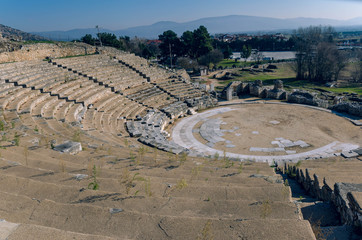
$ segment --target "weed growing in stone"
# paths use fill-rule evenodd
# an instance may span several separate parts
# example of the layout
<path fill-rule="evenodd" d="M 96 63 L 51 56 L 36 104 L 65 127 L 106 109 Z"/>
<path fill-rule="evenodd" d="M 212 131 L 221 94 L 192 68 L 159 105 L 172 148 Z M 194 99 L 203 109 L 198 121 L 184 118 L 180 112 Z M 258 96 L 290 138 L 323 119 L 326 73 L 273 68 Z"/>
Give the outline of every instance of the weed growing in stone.
<path fill-rule="evenodd" d="M 270 200 L 266 200 L 262 202 L 260 210 L 260 217 L 262 217 L 264 219 L 271 214 L 272 209 L 271 206 L 271 202 Z"/>
<path fill-rule="evenodd" d="M 15 131 L 13 142 L 14 140 L 14 145 L 17 146 L 21 145 L 20 144 L 20 135 L 16 132 Z"/>
<path fill-rule="evenodd" d="M 302 162 L 300 159 L 296 164 L 295 167 L 298 168 L 301 166 Z"/>
<path fill-rule="evenodd" d="M 289 186 L 283 186 L 281 190 L 281 193 L 284 200 L 285 200 L 289 197 L 290 191 Z"/>
<path fill-rule="evenodd" d="M 152 196 L 151 187 L 151 182 L 150 178 L 146 179 L 145 180 L 145 191 L 146 195 L 150 197 Z"/>
<path fill-rule="evenodd" d="M 197 179 L 199 175 L 201 170 L 202 170 L 202 166 L 200 165 L 198 166 L 196 166 L 192 168 L 191 173 L 191 180 L 196 179 Z"/>
<path fill-rule="evenodd" d="M 175 189 L 181 190 L 187 187 L 188 185 L 186 179 L 182 178 L 182 179 L 178 181 L 175 187 L 177 188 Z"/>
<path fill-rule="evenodd" d="M 212 230 L 212 226 L 213 228 L 211 220 L 208 220 L 205 224 L 201 232 L 197 238 L 197 240 L 213 240 L 214 238 L 214 236 Z"/>
<path fill-rule="evenodd" d="M 135 162 L 135 157 L 136 157 L 134 153 L 133 154 L 132 150 L 130 150 L 130 157 L 129 157 L 132 162 Z"/>
<path fill-rule="evenodd" d="M 180 158 L 180 163 L 181 165 L 185 163 L 187 160 L 187 153 L 186 152 L 182 152 Z"/>
<path fill-rule="evenodd" d="M 138 150 L 138 154 L 136 164 L 137 166 L 142 162 L 144 161 L 144 158 L 146 151 L 145 147 L 142 145 L 141 145 Z"/>
<path fill-rule="evenodd" d="M 287 187 L 289 187 L 289 182 L 287 178 L 284 182 L 284 185 Z"/>
<path fill-rule="evenodd" d="M 120 184 L 124 186 L 126 190 L 126 194 L 129 194 L 131 189 L 135 187 L 136 186 L 135 181 L 145 181 L 145 179 L 144 178 L 139 176 L 139 173 L 135 173 L 133 176 L 131 175 L 129 170 L 124 168 L 123 173 L 120 179 Z M 149 194 L 150 192 L 150 181 L 148 186 L 149 188 Z"/>
<path fill-rule="evenodd" d="M 167 152 L 168 162 L 171 163 L 172 162 L 173 154 L 172 152 Z"/>
<path fill-rule="evenodd" d="M 75 131 L 72 137 L 72 141 L 75 142 L 81 142 L 81 132 L 82 131 L 79 130 Z"/>
<path fill-rule="evenodd" d="M 233 166 L 234 164 L 235 163 L 228 158 L 229 157 L 224 157 L 223 159 L 224 163 L 223 167 L 225 168 L 229 168 Z"/>
<path fill-rule="evenodd" d="M 318 221 L 313 221 L 310 217 L 309 221 L 311 225 L 312 229 L 313 232 L 317 240 L 325 240 L 329 238 L 327 237 L 331 234 L 330 230 L 325 230 L 323 231 L 321 227 L 321 222 L 320 218 Z"/>
<path fill-rule="evenodd" d="M 241 161 L 238 168 L 238 173 L 241 174 L 243 169 L 243 164 Z"/>
<path fill-rule="evenodd" d="M 88 185 L 88 189 L 97 190 L 99 189 L 99 184 L 97 178 L 97 172 L 96 165 L 93 165 L 92 174 L 91 176 L 92 182 L 91 181 Z"/>
<path fill-rule="evenodd" d="M 5 131 L 5 124 L 1 119 L 0 122 L 0 131 Z"/>

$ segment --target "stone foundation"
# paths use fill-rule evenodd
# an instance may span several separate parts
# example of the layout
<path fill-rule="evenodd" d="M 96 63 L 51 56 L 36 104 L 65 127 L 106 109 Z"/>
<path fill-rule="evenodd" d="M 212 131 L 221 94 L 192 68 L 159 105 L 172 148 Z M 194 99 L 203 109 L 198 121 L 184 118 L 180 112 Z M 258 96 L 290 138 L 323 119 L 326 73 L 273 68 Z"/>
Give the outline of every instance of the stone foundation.
<path fill-rule="evenodd" d="M 321 200 L 333 203 L 339 213 L 340 213 L 342 222 L 343 223 L 354 226 L 360 231 L 362 231 L 362 210 L 361 206 L 362 188 L 362 184 L 346 183 L 335 183 L 333 187 L 329 186 L 325 179 L 322 180 L 315 174 L 311 177 L 307 168 L 304 173 L 302 169 L 297 168 L 294 166 L 285 165 L 284 170 L 287 170 L 287 172 L 291 177 L 295 177 L 299 184 L 301 184 L 306 191 L 312 196 Z"/>
<path fill-rule="evenodd" d="M 308 92 L 306 91 L 300 91 L 299 90 L 292 92 L 293 93 L 287 95 L 287 101 L 291 103 L 295 103 L 309 105 L 321 107 L 326 108 L 328 108 L 328 101 L 322 100 L 317 97 L 317 94 Z"/>
<path fill-rule="evenodd" d="M 235 98 L 244 94 L 248 94 L 255 97 L 281 100 L 285 100 L 290 103 L 294 103 L 315 106 L 323 108 L 326 108 L 340 112 L 344 112 L 355 116 L 362 117 L 362 102 L 342 102 L 343 97 L 336 97 L 334 100 L 334 105 L 330 106 L 328 100 L 324 100 L 319 98 L 316 93 L 312 93 L 307 91 L 295 90 L 291 93 L 287 92 L 283 89 L 283 82 L 280 80 L 275 80 L 273 89 L 263 86 L 262 81 L 258 80 L 252 83 L 245 83 L 238 81 L 233 82 L 229 84 L 224 89 L 221 94 L 221 98 L 225 99 L 229 101 Z"/>

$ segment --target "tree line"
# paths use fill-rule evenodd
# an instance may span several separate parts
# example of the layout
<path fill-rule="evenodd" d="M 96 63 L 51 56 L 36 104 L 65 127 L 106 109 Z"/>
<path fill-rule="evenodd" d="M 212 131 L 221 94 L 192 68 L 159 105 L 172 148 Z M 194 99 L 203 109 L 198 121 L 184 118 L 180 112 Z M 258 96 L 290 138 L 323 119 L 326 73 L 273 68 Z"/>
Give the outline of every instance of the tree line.
<path fill-rule="evenodd" d="M 338 49 L 334 41 L 334 37 L 336 33 L 332 27 L 311 26 L 306 28 L 300 28 L 294 32 L 293 36 L 294 36 L 296 44 L 296 59 L 294 67 L 297 79 L 306 80 L 324 83 L 326 82 L 337 81 L 342 70 L 346 67 L 349 57 L 346 52 L 339 50 Z"/>
<path fill-rule="evenodd" d="M 185 68 L 196 68 L 200 65 L 211 67 L 215 65 L 223 59 L 229 58 L 233 52 L 241 52 L 241 57 L 247 59 L 251 54 L 251 49 L 257 49 L 261 51 L 266 50 L 289 50 L 293 49 L 294 43 L 294 39 L 286 41 L 281 41 L 271 38 L 262 38 L 254 37 L 245 41 L 239 40 L 231 42 L 225 42 L 211 38 L 210 34 L 205 26 L 201 26 L 193 31 L 186 31 L 179 37 L 174 31 L 170 30 L 166 31 L 159 35 L 158 39 L 161 44 L 150 43 L 145 39 L 140 39 L 136 37 L 132 39 L 127 36 L 122 36 L 118 38 L 116 35 L 109 33 L 98 33 L 95 39 L 90 33 L 82 37 L 80 41 L 93 45 L 100 44 L 117 48 L 122 50 L 131 52 L 137 55 L 148 59 L 153 58 L 158 58 L 162 63 L 170 65 L 179 65 Z"/>
<path fill-rule="evenodd" d="M 180 65 L 186 68 L 190 67 L 194 68 L 200 65 L 210 66 L 210 64 L 215 64 L 219 62 L 223 59 L 229 57 L 232 53 L 230 48 L 227 52 L 222 52 L 222 50 L 213 46 L 213 41 L 206 27 L 201 26 L 193 31 L 185 31 L 180 38 L 174 31 L 170 30 L 166 31 L 159 35 L 160 44 L 148 43 L 148 40 L 136 38 L 131 39 L 127 36 L 122 36 L 118 38 L 116 35 L 109 33 L 98 33 L 95 39 L 91 34 L 87 34 L 80 39 L 81 42 L 93 45 L 100 44 L 131 52 L 137 55 L 148 59 L 153 58 L 159 58 L 162 63 L 170 65 Z"/>
<path fill-rule="evenodd" d="M 245 41 L 237 40 L 230 42 L 224 42 L 216 39 L 212 39 L 206 27 L 202 26 L 192 31 L 186 31 L 179 37 L 174 31 L 170 30 L 166 31 L 159 35 L 157 43 L 145 39 L 133 38 L 122 36 L 118 38 L 113 34 L 109 33 L 98 33 L 97 38 L 93 38 L 92 35 L 88 34 L 81 38 L 81 41 L 95 46 L 99 40 L 105 46 L 109 46 L 134 53 L 137 55 L 148 59 L 153 58 L 158 58 L 161 63 L 173 66 L 177 65 L 186 69 L 197 69 L 201 65 L 212 68 L 223 59 L 229 58 L 233 51 L 241 52 L 241 57 L 245 59 L 251 55 L 252 49 L 267 50 L 292 50 L 296 51 L 296 59 L 293 66 L 297 79 L 314 81 L 324 83 L 324 82 L 335 81 L 339 78 L 341 72 L 346 66 L 348 62 L 352 59 L 356 61 L 351 72 L 352 79 L 356 82 L 362 82 L 362 55 L 361 51 L 354 51 L 353 54 L 338 49 L 333 38 L 337 35 L 333 28 L 329 27 L 313 26 L 296 30 L 287 41 L 282 41 L 271 38 L 260 38 L 254 37 Z"/>

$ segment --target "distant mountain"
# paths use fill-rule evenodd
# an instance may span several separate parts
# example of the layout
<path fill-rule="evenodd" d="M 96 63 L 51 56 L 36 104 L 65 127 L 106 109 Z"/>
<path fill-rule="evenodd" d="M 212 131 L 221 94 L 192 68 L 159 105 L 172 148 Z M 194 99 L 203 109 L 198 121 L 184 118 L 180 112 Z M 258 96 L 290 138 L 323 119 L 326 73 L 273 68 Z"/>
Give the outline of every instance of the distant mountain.
<path fill-rule="evenodd" d="M 193 30 L 202 25 L 206 26 L 211 34 L 220 33 L 236 33 L 241 32 L 245 33 L 252 32 L 266 32 L 287 30 L 291 30 L 300 27 L 306 27 L 312 25 L 328 25 L 336 27 L 349 26 L 358 26 L 362 30 L 362 17 L 344 21 L 340 20 L 317 18 L 298 18 L 284 19 L 238 15 L 233 15 L 229 16 L 204 18 L 198 20 L 180 23 L 169 21 L 158 22 L 151 25 L 134 27 L 115 31 L 104 29 L 101 31 L 113 33 L 118 36 L 125 36 L 147 38 L 156 38 L 166 30 L 173 30 L 180 36 L 185 30 Z M 67 40 L 78 39 L 88 33 L 91 34 L 96 34 L 96 29 L 76 29 L 68 31 L 38 32 L 36 34 L 57 40 Z"/>
<path fill-rule="evenodd" d="M 44 40 L 44 37 L 24 32 L 20 30 L 16 29 L 3 25 L 0 24 L 0 37 L 10 40 Z"/>
<path fill-rule="evenodd" d="M 83 29 L 76 29 L 65 31 L 56 31 L 36 32 L 32 32 L 35 34 L 42 36 L 47 39 L 55 40 L 60 41 L 70 41 L 79 39 L 85 35 L 87 34 L 91 34 L 95 36 L 97 32 L 97 29 L 93 28 L 87 28 Z M 113 33 L 113 31 L 111 30 L 106 29 L 102 29 L 101 32 L 108 32 Z"/>

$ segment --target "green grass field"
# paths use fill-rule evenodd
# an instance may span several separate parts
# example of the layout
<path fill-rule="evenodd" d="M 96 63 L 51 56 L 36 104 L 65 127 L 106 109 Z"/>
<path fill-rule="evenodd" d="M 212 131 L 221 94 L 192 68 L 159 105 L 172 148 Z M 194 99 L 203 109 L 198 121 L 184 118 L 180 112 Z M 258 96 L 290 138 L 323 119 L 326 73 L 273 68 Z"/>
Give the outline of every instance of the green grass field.
<path fill-rule="evenodd" d="M 229 69 L 235 75 L 233 79 L 229 80 L 219 80 L 219 82 L 222 86 L 216 88 L 220 90 L 226 85 L 233 81 L 242 81 L 251 82 L 257 80 L 262 80 L 265 85 L 273 85 L 273 81 L 278 79 L 283 81 L 285 88 L 288 90 L 295 88 L 307 90 L 314 90 L 317 88 L 328 91 L 336 93 L 342 93 L 346 92 L 351 93 L 356 93 L 362 95 L 362 85 L 357 85 L 345 87 L 333 88 L 325 87 L 324 85 L 313 82 L 306 80 L 296 80 L 295 76 L 295 72 L 291 69 L 291 63 L 281 63 L 276 65 L 279 67 L 273 72 L 253 72 L 255 73 L 239 71 L 241 69 Z M 226 66 L 231 66 L 236 63 L 232 60 L 224 60 L 219 64 Z M 237 62 L 242 67 L 244 63 Z M 253 63 L 247 63 L 249 65 Z"/>

